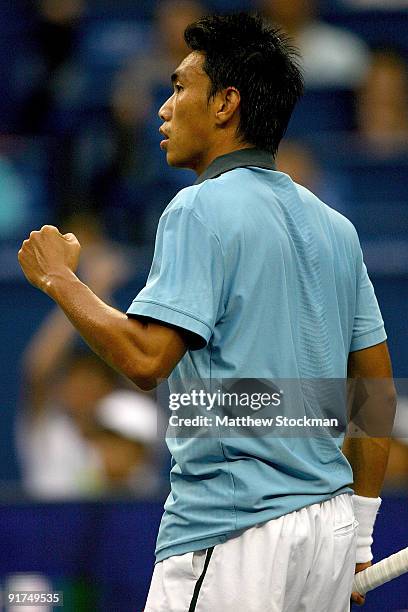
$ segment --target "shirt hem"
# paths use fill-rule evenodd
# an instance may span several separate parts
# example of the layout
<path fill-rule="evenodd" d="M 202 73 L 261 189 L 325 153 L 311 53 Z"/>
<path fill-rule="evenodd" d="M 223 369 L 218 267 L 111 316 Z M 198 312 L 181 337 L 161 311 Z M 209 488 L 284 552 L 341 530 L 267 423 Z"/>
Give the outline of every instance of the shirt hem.
<path fill-rule="evenodd" d="M 368 332 L 359 335 L 353 338 L 351 343 L 349 352 L 353 352 L 367 348 L 383 342 L 388 338 L 383 325 L 381 325 Z"/>
<path fill-rule="evenodd" d="M 139 300 L 135 299 L 127 310 L 127 314 L 144 316 L 176 326 L 191 332 L 200 336 L 207 344 L 212 334 L 212 330 L 207 324 L 191 314 L 162 303 L 151 300 Z"/>
<path fill-rule="evenodd" d="M 249 523 L 244 527 L 238 528 L 215 535 L 189 542 L 185 542 L 158 550 L 156 548 L 156 557 L 155 564 L 170 557 L 184 554 L 189 552 L 193 552 L 214 546 L 220 544 L 257 524 L 262 524 L 270 520 L 278 518 L 283 515 L 292 513 L 314 504 L 323 502 L 343 494 L 348 494 L 352 495 L 355 492 L 348 485 L 342 487 L 333 493 L 322 495 L 312 495 L 313 500 L 310 500 L 310 503 L 303 503 L 286 513 L 280 512 L 271 512 L 269 516 L 261 517 L 263 518 Z"/>

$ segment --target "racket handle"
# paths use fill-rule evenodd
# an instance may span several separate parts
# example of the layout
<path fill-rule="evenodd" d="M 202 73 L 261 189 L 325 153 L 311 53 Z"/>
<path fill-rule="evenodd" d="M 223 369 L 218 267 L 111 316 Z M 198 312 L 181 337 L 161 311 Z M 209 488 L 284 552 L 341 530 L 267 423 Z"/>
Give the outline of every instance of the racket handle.
<path fill-rule="evenodd" d="M 367 592 L 395 578 L 408 571 L 408 548 L 405 548 L 373 565 L 365 570 L 355 574 L 352 590 L 357 592 L 363 595 Z"/>

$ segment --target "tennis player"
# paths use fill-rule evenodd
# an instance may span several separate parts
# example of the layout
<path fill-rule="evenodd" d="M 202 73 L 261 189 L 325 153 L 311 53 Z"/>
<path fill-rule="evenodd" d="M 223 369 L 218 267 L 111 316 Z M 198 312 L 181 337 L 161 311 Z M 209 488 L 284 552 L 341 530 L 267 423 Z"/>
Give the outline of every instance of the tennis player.
<path fill-rule="evenodd" d="M 194 378 L 331 379 L 350 377 L 392 378 L 382 317 L 364 264 L 356 231 L 350 222 L 274 167 L 274 157 L 303 86 L 295 55 L 284 36 L 255 16 L 241 15 L 205 18 L 187 28 L 184 36 L 191 51 L 172 75 L 173 93 L 160 110 L 162 147 L 171 166 L 194 169 L 198 177 L 194 185 L 182 190 L 168 205 L 159 222 L 154 259 L 147 283 L 125 315 L 102 302 L 75 274 L 81 247 L 73 234 L 61 235 L 53 225 L 31 233 L 19 252 L 19 261 L 28 280 L 57 302 L 87 342 L 102 358 L 145 390 L 154 388 L 160 379 L 169 377 L 169 384 Z M 349 609 L 353 574 L 371 563 L 372 534 L 388 453 L 388 440 L 349 439 L 341 452 L 341 440 L 334 437 L 262 437 L 257 436 L 168 438 L 172 458 L 171 488 L 158 536 L 155 567 L 145 611 L 343 612 Z M 393 402 L 392 381 L 377 401 Z M 361 604 L 364 599 L 355 592 L 352 599 Z"/>

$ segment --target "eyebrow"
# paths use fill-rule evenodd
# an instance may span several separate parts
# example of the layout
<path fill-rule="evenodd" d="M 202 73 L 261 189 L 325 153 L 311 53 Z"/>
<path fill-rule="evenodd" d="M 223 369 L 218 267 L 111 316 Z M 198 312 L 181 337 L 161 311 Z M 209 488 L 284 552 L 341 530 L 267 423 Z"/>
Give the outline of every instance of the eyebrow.
<path fill-rule="evenodd" d="M 181 71 L 177 72 L 174 72 L 171 76 L 171 83 L 173 84 L 179 79 L 184 77 L 184 73 Z"/>

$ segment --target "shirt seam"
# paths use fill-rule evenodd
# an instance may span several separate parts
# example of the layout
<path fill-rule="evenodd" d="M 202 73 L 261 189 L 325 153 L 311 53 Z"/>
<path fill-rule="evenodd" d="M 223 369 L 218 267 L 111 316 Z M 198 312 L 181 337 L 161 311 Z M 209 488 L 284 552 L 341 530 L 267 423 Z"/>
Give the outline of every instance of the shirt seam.
<path fill-rule="evenodd" d="M 212 328 L 204 321 L 198 317 L 192 314 L 187 311 L 170 306 L 163 303 L 155 300 L 145 299 L 141 299 L 135 298 L 132 303 L 150 303 L 183 315 L 193 319 L 197 321 L 206 326 L 212 334 Z"/>
<path fill-rule="evenodd" d="M 205 222 L 197 212 L 190 204 L 190 202 L 185 202 L 181 201 L 174 206 L 166 210 L 162 215 L 161 219 L 165 219 L 167 217 L 173 212 L 180 210 L 187 210 L 205 229 L 213 238 L 217 243 L 224 257 L 224 254 L 221 243 L 217 235 Z M 190 187 L 196 187 L 196 192 L 201 191 L 204 183 L 197 185 L 193 185 Z M 196 193 L 193 200 L 197 197 Z"/>
<path fill-rule="evenodd" d="M 195 218 L 198 222 L 213 239 L 217 244 L 219 249 L 222 256 L 222 267 L 223 271 L 221 292 L 221 296 L 224 296 L 225 278 L 225 254 L 223 249 L 222 244 L 218 236 L 204 221 L 195 209 L 185 203 L 181 202 L 181 203 L 170 209 L 163 214 L 161 218 L 164 219 L 173 211 L 181 210 L 185 210 Z M 197 192 L 201 190 L 201 188 L 204 183 L 199 184 L 201 185 L 197 185 Z M 223 302 L 224 309 L 225 311 L 225 299 Z M 197 194 L 193 197 L 197 197 Z"/>

